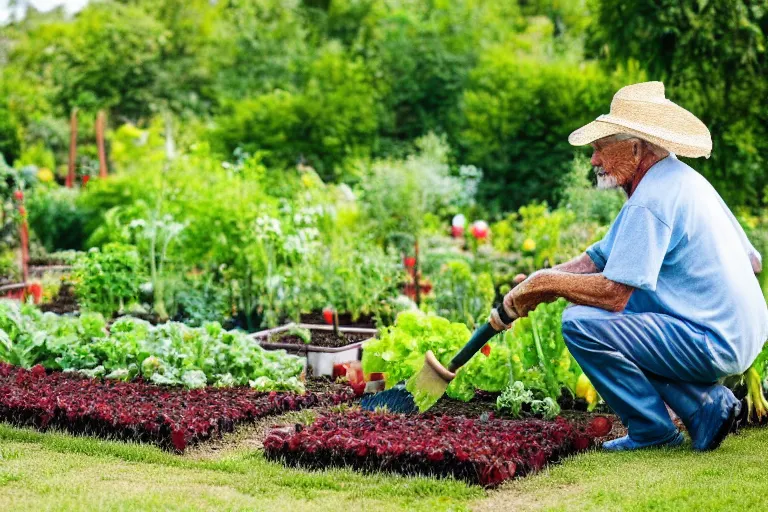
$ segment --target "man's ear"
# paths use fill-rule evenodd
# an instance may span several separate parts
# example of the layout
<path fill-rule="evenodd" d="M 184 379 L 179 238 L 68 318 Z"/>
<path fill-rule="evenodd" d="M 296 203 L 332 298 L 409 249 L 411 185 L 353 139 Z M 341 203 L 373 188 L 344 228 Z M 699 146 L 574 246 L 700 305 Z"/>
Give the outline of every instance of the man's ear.
<path fill-rule="evenodd" d="M 640 146 L 641 142 L 636 139 L 632 141 L 633 156 L 635 160 L 639 160 L 640 150 Z"/>

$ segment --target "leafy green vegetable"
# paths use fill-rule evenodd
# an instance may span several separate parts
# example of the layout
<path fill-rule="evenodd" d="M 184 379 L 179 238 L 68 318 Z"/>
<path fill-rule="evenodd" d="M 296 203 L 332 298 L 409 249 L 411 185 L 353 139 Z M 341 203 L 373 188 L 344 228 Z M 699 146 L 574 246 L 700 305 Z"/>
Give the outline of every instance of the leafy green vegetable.
<path fill-rule="evenodd" d="M 533 414 L 541 416 L 545 419 L 550 420 L 555 418 L 560 412 L 560 407 L 555 400 L 550 397 L 546 397 L 542 400 L 534 400 L 531 404 Z"/>
<path fill-rule="evenodd" d="M 79 317 L 58 316 L 51 313 L 41 313 L 35 306 L 21 305 L 13 301 L 0 300 L 0 360 L 28 368 L 38 363 L 49 369 L 75 371 L 93 377 L 127 380 L 140 376 L 154 383 L 168 385 L 182 385 L 192 388 L 201 387 L 208 384 L 220 386 L 248 385 L 255 381 L 260 389 L 304 391 L 299 377 L 304 370 L 304 359 L 279 351 L 266 351 L 242 332 L 224 330 L 219 323 L 207 323 L 197 329 L 180 323 L 170 322 L 156 327 L 136 318 L 123 317 L 114 322 L 107 333 L 103 316 L 88 312 Z"/>
<path fill-rule="evenodd" d="M 581 369 L 568 351 L 562 336 L 561 325 L 562 314 L 567 303 L 562 299 L 549 304 L 541 304 L 525 318 L 517 320 L 513 328 L 491 340 L 492 348 L 488 356 L 477 355 L 461 368 L 447 390 L 448 396 L 466 401 L 473 397 L 476 389 L 499 393 L 518 380 L 537 396 L 558 399 L 564 387 L 574 393 Z M 453 357 L 470 338 L 471 333 L 464 323 L 452 323 L 447 319 L 417 311 L 406 311 L 398 315 L 395 325 L 384 330 L 379 337 L 366 343 L 363 348 L 363 369 L 365 373 L 385 372 L 387 387 L 408 378 L 421 368 L 426 350 L 432 350 L 442 364 L 447 365 Z"/>
<path fill-rule="evenodd" d="M 520 417 L 524 404 L 531 404 L 533 401 L 533 395 L 532 391 L 528 390 L 522 382 L 516 380 L 512 385 L 505 389 L 497 399 L 496 406 L 498 410 L 504 411 L 515 417 Z"/>

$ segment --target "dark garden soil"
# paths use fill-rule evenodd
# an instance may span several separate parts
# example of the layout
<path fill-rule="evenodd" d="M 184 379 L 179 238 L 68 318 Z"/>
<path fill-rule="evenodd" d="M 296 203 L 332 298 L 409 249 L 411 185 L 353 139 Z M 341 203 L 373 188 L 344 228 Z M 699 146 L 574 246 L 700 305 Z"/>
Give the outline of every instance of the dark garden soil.
<path fill-rule="evenodd" d="M 50 302 L 41 304 L 40 309 L 44 312 L 52 312 L 58 314 L 64 314 L 73 313 L 79 310 L 79 306 L 75 294 L 73 285 L 68 284 L 62 284 L 57 295 Z"/>
<path fill-rule="evenodd" d="M 374 316 L 366 315 L 361 315 L 357 320 L 353 321 L 350 313 L 343 313 L 338 315 L 338 322 L 340 326 L 347 327 L 370 328 L 376 328 Z M 302 314 L 300 318 L 300 323 L 328 325 L 327 324 L 324 319 L 322 312 L 314 312 L 307 314 Z"/>
<path fill-rule="evenodd" d="M 311 331 L 311 341 L 310 345 L 315 346 L 329 348 L 337 348 L 346 346 L 350 344 L 366 340 L 371 338 L 373 334 L 359 333 L 341 333 L 339 337 L 331 331 Z M 274 336 L 269 339 L 269 343 L 285 343 L 303 346 L 307 345 L 302 338 L 295 335 L 286 335 L 284 336 Z"/>
<path fill-rule="evenodd" d="M 61 258 L 57 258 L 49 256 L 45 256 L 41 257 L 30 257 L 28 261 L 29 267 L 36 267 L 59 266 L 64 266 L 70 264 L 65 259 Z"/>

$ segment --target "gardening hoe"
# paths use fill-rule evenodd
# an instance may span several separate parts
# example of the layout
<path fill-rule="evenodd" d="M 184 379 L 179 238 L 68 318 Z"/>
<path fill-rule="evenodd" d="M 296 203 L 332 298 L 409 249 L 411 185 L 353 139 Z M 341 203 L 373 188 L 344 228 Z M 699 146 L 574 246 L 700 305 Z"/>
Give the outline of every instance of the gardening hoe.
<path fill-rule="evenodd" d="M 433 406 L 445 392 L 456 371 L 465 364 L 494 336 L 499 333 L 489 323 L 485 323 L 475 331 L 468 343 L 457 353 L 446 368 L 437 359 L 431 350 L 426 353 L 425 362 L 421 370 L 410 378 L 405 384 L 400 383 L 388 390 L 363 399 L 361 403 L 362 408 L 372 411 L 380 407 L 386 407 L 390 412 L 405 413 L 411 413 L 417 410 L 424 412 Z M 496 308 L 500 318 L 504 324 L 510 324 L 513 320 L 506 312 L 502 306 Z"/>

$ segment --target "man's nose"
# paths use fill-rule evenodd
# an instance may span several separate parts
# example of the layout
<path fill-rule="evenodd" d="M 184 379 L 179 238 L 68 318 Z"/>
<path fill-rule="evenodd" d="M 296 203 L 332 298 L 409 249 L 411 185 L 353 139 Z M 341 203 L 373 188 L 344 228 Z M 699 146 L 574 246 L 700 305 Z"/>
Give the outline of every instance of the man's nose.
<path fill-rule="evenodd" d="M 600 158 L 599 155 L 598 151 L 594 151 L 591 158 L 591 165 L 596 167 L 601 166 L 602 163 Z"/>

